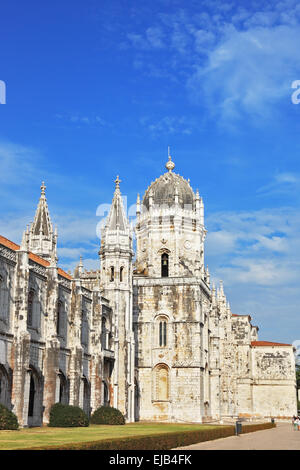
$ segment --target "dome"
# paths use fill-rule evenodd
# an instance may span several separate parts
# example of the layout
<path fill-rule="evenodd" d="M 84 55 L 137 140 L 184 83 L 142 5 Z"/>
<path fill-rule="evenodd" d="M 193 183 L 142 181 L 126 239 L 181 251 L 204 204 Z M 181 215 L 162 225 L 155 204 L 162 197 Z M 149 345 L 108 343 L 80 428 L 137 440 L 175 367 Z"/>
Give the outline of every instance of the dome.
<path fill-rule="evenodd" d="M 165 205 L 172 206 L 175 202 L 175 196 L 178 195 L 178 203 L 183 209 L 185 205 L 190 205 L 192 209 L 194 206 L 194 194 L 189 182 L 179 175 L 172 172 L 175 166 L 169 155 L 169 160 L 166 165 L 168 171 L 155 180 L 148 188 L 145 193 L 143 200 L 143 205 L 149 210 L 149 195 L 151 194 L 153 198 L 153 205 L 157 206 Z"/>

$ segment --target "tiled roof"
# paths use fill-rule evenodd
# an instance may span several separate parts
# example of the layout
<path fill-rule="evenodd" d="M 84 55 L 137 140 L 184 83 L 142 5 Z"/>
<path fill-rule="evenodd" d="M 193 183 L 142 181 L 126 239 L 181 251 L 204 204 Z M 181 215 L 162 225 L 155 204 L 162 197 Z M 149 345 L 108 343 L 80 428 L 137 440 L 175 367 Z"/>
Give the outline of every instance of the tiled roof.
<path fill-rule="evenodd" d="M 264 346 L 291 346 L 291 344 L 280 343 L 264 341 L 252 341 L 251 344 L 251 346 L 257 347 Z"/>
<path fill-rule="evenodd" d="M 50 266 L 50 262 L 46 260 L 45 260 L 37 255 L 31 252 L 29 252 L 29 259 L 30 259 L 35 262 L 46 267 L 49 266 Z"/>
<path fill-rule="evenodd" d="M 0 244 L 15 251 L 20 249 L 20 246 L 16 244 L 11 241 L 0 235 Z"/>
<path fill-rule="evenodd" d="M 20 245 L 18 245 L 4 237 L 0 235 L 0 244 L 14 251 L 19 251 L 20 249 Z M 46 267 L 50 266 L 50 262 L 46 260 L 31 252 L 29 252 L 29 259 L 30 259 L 38 264 L 39 264 Z M 72 279 L 72 277 L 60 268 L 58 268 L 58 274 L 70 280 Z"/>
<path fill-rule="evenodd" d="M 70 280 L 72 280 L 72 276 L 60 268 L 58 268 L 58 274 Z"/>

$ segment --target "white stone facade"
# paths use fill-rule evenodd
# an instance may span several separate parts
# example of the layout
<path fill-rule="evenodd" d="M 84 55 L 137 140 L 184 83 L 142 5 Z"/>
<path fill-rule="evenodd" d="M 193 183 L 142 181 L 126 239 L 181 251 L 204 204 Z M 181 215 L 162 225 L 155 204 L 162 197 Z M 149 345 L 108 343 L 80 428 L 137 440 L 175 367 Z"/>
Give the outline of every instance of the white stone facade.
<path fill-rule="evenodd" d="M 294 352 L 291 345 L 258 341 L 258 328 L 252 325 L 250 315 L 233 315 L 225 296 L 222 282 L 217 290 L 211 284 L 208 268 L 204 264 L 204 245 L 206 233 L 204 222 L 204 204 L 198 192 L 194 193 L 188 181 L 174 173 L 174 164 L 169 156 L 167 171 L 148 187 L 142 200 L 137 199 L 136 258 L 133 262 L 133 232 L 124 210 L 118 178 L 110 212 L 101 235 L 100 270 L 93 272 L 84 271 L 81 260 L 73 275 L 66 273 L 57 266 L 57 233 L 53 230 L 46 200 L 44 184 L 33 224 L 24 232 L 21 247 L 0 236 L 0 402 L 13 409 L 22 426 L 35 426 L 48 422 L 50 405 L 57 402 L 79 405 L 89 414 L 102 404 L 119 408 L 129 422 L 136 420 L 180 422 L 206 422 L 227 417 L 290 417 L 297 413 Z"/>

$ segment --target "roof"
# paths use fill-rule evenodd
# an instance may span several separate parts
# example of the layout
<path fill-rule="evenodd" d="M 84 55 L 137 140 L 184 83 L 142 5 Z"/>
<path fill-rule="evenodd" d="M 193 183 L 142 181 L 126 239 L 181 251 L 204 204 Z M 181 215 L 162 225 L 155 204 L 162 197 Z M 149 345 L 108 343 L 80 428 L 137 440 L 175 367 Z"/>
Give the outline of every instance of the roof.
<path fill-rule="evenodd" d="M 1 244 L 5 246 L 10 249 L 15 251 L 20 249 L 20 246 L 11 241 L 4 237 L 0 235 L 0 244 Z"/>
<path fill-rule="evenodd" d="M 170 171 L 163 174 L 153 182 L 151 184 L 147 189 L 144 195 L 143 202 L 143 207 L 144 205 L 148 211 L 149 207 L 149 198 L 151 193 L 153 200 L 153 204 L 158 206 L 165 205 L 171 206 L 174 205 L 175 195 L 177 195 L 179 204 L 184 208 L 186 204 L 192 209 L 194 206 L 194 194 L 189 182 L 179 175 Z"/>
<path fill-rule="evenodd" d="M 290 344 L 280 343 L 264 341 L 252 341 L 251 344 L 252 347 L 264 347 L 271 346 L 293 346 Z"/>
<path fill-rule="evenodd" d="M 20 246 L 4 237 L 0 235 L 0 244 L 14 251 L 18 251 L 20 250 Z M 31 252 L 29 252 L 29 259 L 30 259 L 36 263 L 46 267 L 50 266 L 50 262 Z M 60 268 L 58 268 L 58 274 L 70 280 L 72 279 L 72 277 Z"/>
<path fill-rule="evenodd" d="M 58 268 L 58 274 L 62 276 L 63 277 L 68 278 L 66 279 L 72 280 L 72 276 L 60 268 Z"/>
<path fill-rule="evenodd" d="M 232 314 L 232 317 L 245 317 L 250 318 L 251 321 L 251 316 L 248 314 L 241 315 L 237 314 Z"/>
<path fill-rule="evenodd" d="M 119 186 L 120 181 L 118 176 L 116 180 L 115 179 L 116 187 L 112 203 L 105 225 L 106 229 L 114 231 L 120 229 L 118 230 L 124 231 L 127 229 L 128 225 L 125 212 L 122 198 Z"/>

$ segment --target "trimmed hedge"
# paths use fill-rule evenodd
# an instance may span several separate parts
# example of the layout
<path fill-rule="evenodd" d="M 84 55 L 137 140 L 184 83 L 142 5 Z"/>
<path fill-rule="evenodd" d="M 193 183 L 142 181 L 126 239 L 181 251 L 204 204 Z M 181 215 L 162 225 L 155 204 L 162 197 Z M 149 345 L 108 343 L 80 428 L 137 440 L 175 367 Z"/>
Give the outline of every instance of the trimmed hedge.
<path fill-rule="evenodd" d="M 207 441 L 233 436 L 235 435 L 235 426 L 221 426 L 209 428 L 204 430 L 180 431 L 162 434 L 148 435 L 110 439 L 88 442 L 66 444 L 59 446 L 54 446 L 36 447 L 26 450 L 167 450 Z M 242 426 L 242 432 L 244 433 L 257 431 L 276 427 L 276 423 L 261 423 L 252 425 Z"/>
<path fill-rule="evenodd" d="M 89 421 L 88 417 L 81 408 L 76 406 L 66 405 L 60 403 L 56 403 L 51 407 L 50 412 L 50 418 L 48 426 L 51 427 L 85 427 L 89 426 Z"/>
<path fill-rule="evenodd" d="M 244 427 L 242 424 L 242 434 L 246 433 L 253 432 L 261 430 L 270 429 L 276 427 L 276 424 L 271 422 L 266 422 L 268 423 L 261 423 L 245 425 Z"/>
<path fill-rule="evenodd" d="M 95 411 L 91 417 L 90 423 L 94 424 L 117 425 L 124 425 L 125 423 L 125 418 L 121 412 L 117 409 L 112 407 L 104 406 L 102 406 L 96 410 Z"/>
<path fill-rule="evenodd" d="M 0 404 L 0 430 L 18 430 L 19 426 L 17 416 L 10 410 L 6 407 L 4 405 Z"/>

